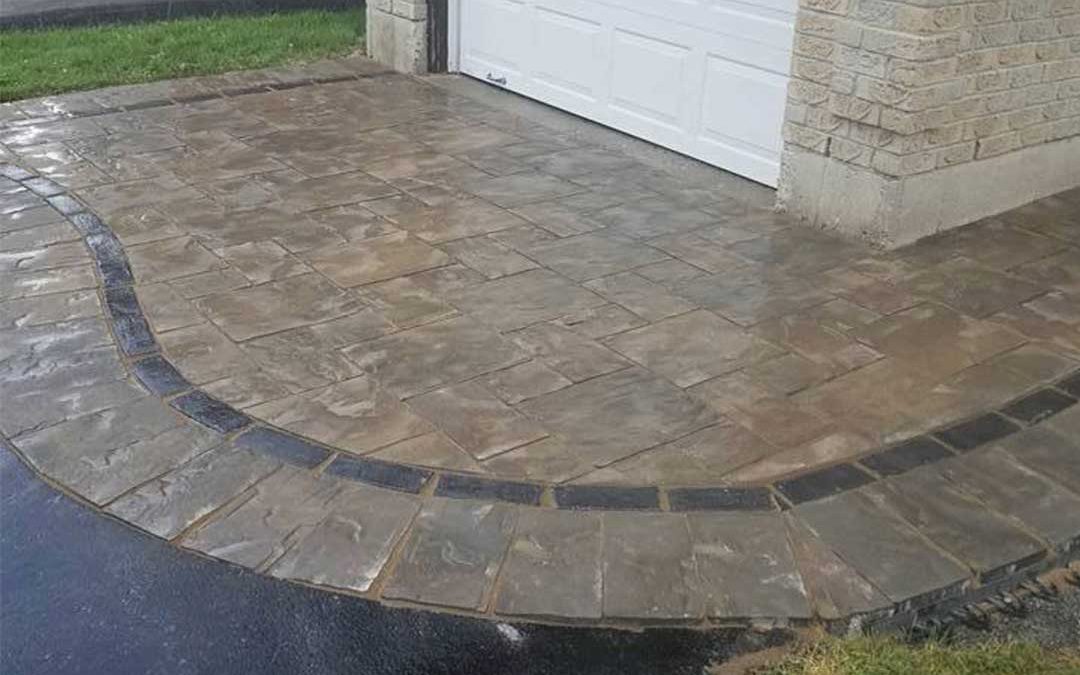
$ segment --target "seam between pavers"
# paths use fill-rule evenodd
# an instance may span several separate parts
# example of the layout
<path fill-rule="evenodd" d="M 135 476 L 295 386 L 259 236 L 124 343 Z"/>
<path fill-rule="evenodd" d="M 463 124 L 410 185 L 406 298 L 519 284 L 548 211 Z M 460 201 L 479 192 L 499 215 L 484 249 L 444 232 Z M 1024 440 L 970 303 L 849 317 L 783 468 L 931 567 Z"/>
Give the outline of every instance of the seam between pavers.
<path fill-rule="evenodd" d="M 1061 395 L 1067 405 L 1057 409 L 1054 413 L 1076 404 L 1077 398 L 1067 390 L 1069 383 L 1080 377 L 1080 371 L 1072 372 L 1050 383 L 1025 392 L 1003 405 L 896 444 L 886 446 L 855 460 L 837 463 L 760 486 L 588 486 L 592 497 L 585 504 L 573 499 L 560 504 L 558 487 L 538 481 L 501 479 L 385 461 L 357 455 L 276 428 L 214 398 L 181 375 L 172 385 L 177 388 L 165 395 L 158 394 L 139 376 L 139 366 L 153 359 L 180 371 L 164 356 L 134 291 L 135 279 L 122 244 L 105 222 L 52 180 L 10 164 L 0 165 L 0 175 L 15 181 L 39 195 L 50 194 L 46 201 L 79 230 L 100 272 L 99 288 L 113 335 L 130 368 L 145 387 L 176 410 L 204 426 L 221 431 L 220 414 L 231 419 L 227 433 L 235 436 L 262 428 L 314 450 L 345 457 L 358 468 L 358 475 L 337 477 L 418 495 L 441 476 L 461 476 L 487 486 L 487 500 L 520 505 L 521 500 L 500 498 L 499 493 L 513 494 L 524 485 L 534 486 L 544 498 L 538 500 L 542 505 L 550 494 L 554 507 L 622 511 L 629 502 L 635 510 L 667 511 L 671 509 L 669 494 L 682 491 L 720 489 L 733 496 L 743 495 L 752 506 L 726 501 L 720 506 L 712 502 L 685 506 L 678 511 L 724 511 L 763 510 L 762 503 L 753 499 L 764 488 L 773 495 L 773 503 L 764 510 L 784 509 L 838 494 L 886 478 L 864 462 L 916 440 L 940 444 L 952 453 L 918 465 L 922 466 L 993 443 L 1024 428 L 1038 425 L 1053 415 L 1036 417 L 1029 425 L 1003 411 L 1047 389 Z M 866 475 L 868 479 L 840 487 L 826 480 L 813 487 L 815 478 L 823 479 L 835 472 Z M 185 410 L 176 401 L 193 396 L 208 404 Z M 645 505 L 639 500 L 643 489 L 656 490 L 656 498 Z M 475 495 L 457 492 L 439 496 L 454 499 L 475 499 Z M 404 479 L 408 475 L 427 477 L 413 487 Z M 793 481 L 809 488 L 794 494 L 789 487 Z M 304 468 L 312 467 L 275 456 L 280 461 Z M 331 81 L 358 79 L 365 76 L 335 78 Z M 373 479 L 372 474 L 391 478 Z M 318 465 L 330 468 L 325 461 Z"/>

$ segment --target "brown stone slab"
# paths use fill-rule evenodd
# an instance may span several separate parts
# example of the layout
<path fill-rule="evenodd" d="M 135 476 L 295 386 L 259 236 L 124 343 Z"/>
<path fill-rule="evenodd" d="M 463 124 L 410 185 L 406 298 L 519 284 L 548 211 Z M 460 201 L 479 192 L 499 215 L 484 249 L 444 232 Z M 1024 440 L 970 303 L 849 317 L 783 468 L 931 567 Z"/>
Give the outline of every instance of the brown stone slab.
<path fill-rule="evenodd" d="M 554 271 L 576 281 L 594 279 L 649 264 L 667 260 L 668 256 L 658 250 L 626 238 L 604 233 L 590 233 L 545 243 L 528 250 L 529 256 Z"/>
<path fill-rule="evenodd" d="M 348 358 L 374 376 L 383 386 L 396 392 L 402 397 L 408 397 L 436 387 L 457 382 L 504 368 L 527 359 L 527 355 L 493 331 L 465 318 L 460 317 L 419 327 L 377 339 L 359 343 L 343 350 Z"/>
<path fill-rule="evenodd" d="M 517 253 L 510 248 L 486 237 L 473 237 L 444 244 L 443 249 L 460 262 L 482 274 L 489 280 L 536 268 L 537 264 L 531 260 Z"/>
<path fill-rule="evenodd" d="M 508 335 L 519 345 L 542 361 L 545 365 L 571 381 L 577 382 L 628 367 L 631 363 L 611 350 L 568 329 L 553 323 L 540 323 Z"/>
<path fill-rule="evenodd" d="M 419 240 L 404 234 L 392 234 L 387 236 L 335 245 L 304 253 L 303 257 L 315 268 L 341 286 L 350 287 L 381 281 L 445 265 L 450 261 L 449 257 Z"/>
<path fill-rule="evenodd" d="M 780 354 L 780 350 L 747 334 L 745 330 L 706 311 L 699 310 L 623 333 L 610 340 L 609 344 L 613 349 L 682 387 L 686 387 Z"/>
<path fill-rule="evenodd" d="M 538 361 L 534 360 L 504 369 L 483 377 L 480 381 L 486 388 L 508 404 L 513 405 L 528 399 L 572 385 L 571 381 Z"/>
<path fill-rule="evenodd" d="M 673 294 L 662 286 L 651 282 L 634 273 L 629 272 L 596 279 L 586 283 L 585 287 L 626 308 L 647 321 L 657 321 L 693 310 L 695 305 Z"/>
<path fill-rule="evenodd" d="M 473 286 L 448 294 L 447 298 L 451 303 L 480 320 L 503 331 L 514 330 L 531 324 L 556 318 L 589 308 L 607 304 L 603 298 L 547 270 L 533 270 Z"/>
<path fill-rule="evenodd" d="M 710 486 L 724 483 L 727 475 L 741 467 L 774 452 L 774 448 L 742 427 L 725 421 L 698 431 L 672 442 L 660 445 L 576 479 L 576 483 L 593 483 L 631 485 L 650 485 L 661 484 L 685 486 Z"/>
<path fill-rule="evenodd" d="M 521 415 L 491 394 L 479 384 L 470 382 L 439 389 L 408 400 L 408 407 L 445 433 L 464 449 L 478 459 L 482 460 L 540 439 L 548 435 L 540 425 Z"/>
<path fill-rule="evenodd" d="M 419 238 L 430 243 L 439 243 L 496 232 L 525 224 L 524 220 L 505 210 L 477 199 L 454 199 L 434 206 L 416 205 L 388 214 L 387 218 L 400 228 L 409 231 Z"/>
<path fill-rule="evenodd" d="M 360 454 L 367 453 L 403 440 L 432 431 L 432 426 L 414 414 L 392 394 L 380 388 L 376 381 L 369 376 L 361 376 L 321 388 L 258 405 L 249 410 L 251 415 L 274 425 L 334 447 Z"/>
<path fill-rule="evenodd" d="M 518 409 L 561 436 L 584 458 L 599 466 L 664 442 L 673 440 L 714 423 L 718 417 L 702 404 L 692 399 L 679 389 L 641 369 L 627 368 L 519 404 Z"/>
<path fill-rule="evenodd" d="M 334 286 L 318 275 L 308 274 L 272 282 L 251 288 L 222 293 L 199 299 L 195 305 L 234 340 L 241 340 L 331 319 L 351 313 L 361 306 L 357 300 Z"/>
<path fill-rule="evenodd" d="M 487 473 L 482 465 L 444 434 L 440 432 L 432 432 L 397 442 L 374 453 L 371 457 L 389 462 L 408 464 L 433 468 L 440 468 L 473 473 Z"/>

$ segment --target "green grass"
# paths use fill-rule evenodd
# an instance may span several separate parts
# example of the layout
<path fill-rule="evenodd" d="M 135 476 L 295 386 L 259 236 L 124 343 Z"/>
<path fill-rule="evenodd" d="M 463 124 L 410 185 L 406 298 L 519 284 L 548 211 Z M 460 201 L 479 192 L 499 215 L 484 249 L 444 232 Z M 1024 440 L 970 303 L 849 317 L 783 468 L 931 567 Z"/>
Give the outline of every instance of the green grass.
<path fill-rule="evenodd" d="M 1050 652 L 1034 644 L 1022 643 L 988 643 L 971 646 L 955 647 L 933 642 L 914 646 L 890 639 L 874 638 L 857 638 L 845 640 L 828 639 L 805 646 L 779 664 L 754 671 L 755 675 L 1063 675 L 1080 675 L 1080 655 Z"/>
<path fill-rule="evenodd" d="M 253 16 L 224 16 L 138 24 L 31 30 L 0 30 L 0 101 L 108 86 L 277 65 L 351 53 L 362 45 L 364 12 L 352 10 L 335 12 L 309 11 Z"/>

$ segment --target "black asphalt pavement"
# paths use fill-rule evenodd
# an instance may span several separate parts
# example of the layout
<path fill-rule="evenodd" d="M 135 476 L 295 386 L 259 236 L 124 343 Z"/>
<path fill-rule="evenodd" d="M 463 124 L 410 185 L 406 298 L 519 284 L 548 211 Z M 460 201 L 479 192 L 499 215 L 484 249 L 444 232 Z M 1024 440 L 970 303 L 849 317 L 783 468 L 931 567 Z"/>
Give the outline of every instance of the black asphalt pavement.
<path fill-rule="evenodd" d="M 787 632 L 758 633 L 733 629 L 706 632 L 658 629 L 639 632 L 503 624 L 455 616 L 386 607 L 349 596 L 334 594 L 265 577 L 217 561 L 201 558 L 131 529 L 58 492 L 32 474 L 10 450 L 0 446 L 0 672 L 9 675 L 79 674 L 290 674 L 355 673 L 365 675 L 454 674 L 470 675 L 583 674 L 696 674 L 737 654 L 787 641 Z"/>

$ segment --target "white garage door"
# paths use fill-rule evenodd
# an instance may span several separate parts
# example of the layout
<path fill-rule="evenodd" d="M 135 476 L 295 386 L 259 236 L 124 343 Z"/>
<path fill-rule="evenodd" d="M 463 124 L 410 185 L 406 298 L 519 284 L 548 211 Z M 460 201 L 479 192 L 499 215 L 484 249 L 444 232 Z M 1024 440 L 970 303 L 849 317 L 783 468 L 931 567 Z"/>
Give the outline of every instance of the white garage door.
<path fill-rule="evenodd" d="M 781 129 L 797 0 L 460 0 L 460 71 L 469 74 L 773 186 L 778 178 Z"/>

